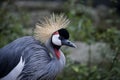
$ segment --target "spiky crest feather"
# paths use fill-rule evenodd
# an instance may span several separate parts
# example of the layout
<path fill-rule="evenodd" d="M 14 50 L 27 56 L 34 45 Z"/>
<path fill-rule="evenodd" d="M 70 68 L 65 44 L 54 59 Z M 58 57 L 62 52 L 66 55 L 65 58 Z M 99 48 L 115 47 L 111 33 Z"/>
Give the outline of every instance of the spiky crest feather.
<path fill-rule="evenodd" d="M 51 15 L 50 17 L 46 17 L 43 19 L 45 20 L 40 23 L 38 23 L 37 22 L 36 27 L 34 31 L 34 35 L 35 39 L 41 41 L 43 43 L 44 43 L 51 37 L 53 33 L 62 28 L 66 28 L 70 21 L 62 14 L 58 15 L 53 15 L 55 14 Z"/>

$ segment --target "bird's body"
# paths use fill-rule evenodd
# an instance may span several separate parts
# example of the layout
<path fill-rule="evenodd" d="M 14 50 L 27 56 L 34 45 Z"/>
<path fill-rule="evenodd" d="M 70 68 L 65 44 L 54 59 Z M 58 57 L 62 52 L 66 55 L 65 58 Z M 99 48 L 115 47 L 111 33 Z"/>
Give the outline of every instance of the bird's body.
<path fill-rule="evenodd" d="M 63 53 L 60 49 L 60 48 L 62 45 L 66 45 L 71 47 L 75 47 L 75 45 L 71 42 L 68 40 L 69 36 L 68 30 L 64 29 L 67 24 L 68 24 L 68 20 L 62 16 L 57 16 L 53 15 L 50 19 L 47 18 L 42 24 L 36 25 L 36 27 L 34 31 L 35 35 L 33 36 L 26 36 L 15 40 L 4 47 L 0 49 L 0 80 L 55 80 L 56 76 L 61 72 L 65 65 L 65 57 Z"/>
<path fill-rule="evenodd" d="M 19 61 L 20 61 L 20 57 L 18 56 L 22 56 L 23 63 L 25 63 L 23 67 L 23 68 L 18 69 L 19 72 L 20 69 L 24 69 L 19 73 L 21 73 L 18 78 L 20 78 L 20 80 L 40 80 L 36 78 L 41 78 L 41 80 L 54 80 L 54 79 L 58 72 L 60 72 L 64 66 L 65 64 L 65 58 L 63 54 L 62 53 L 61 51 L 61 57 L 59 61 L 58 59 L 53 57 L 55 55 L 49 54 L 49 53 L 47 49 L 48 48 L 43 45 L 38 41 L 33 38 L 35 37 L 29 36 L 25 36 L 27 37 L 23 37 L 16 40 L 6 46 L 1 49 L 0 50 L 0 78 L 6 76 L 8 73 L 10 71 L 15 67 L 17 66 Z M 12 79 L 9 78 L 9 79 L 10 80 L 14 79 L 15 76 L 14 75 L 10 78 Z M 56 68 L 61 68 L 61 70 L 60 70 Z M 57 69 L 59 71 L 57 71 L 53 69 Z M 11 52 L 6 52 L 6 51 L 10 51 Z M 18 73 L 13 73 L 16 74 Z M 56 73 L 56 74 L 52 74 L 55 73 Z M 50 76 L 48 75 L 51 74 Z M 33 77 L 36 76 L 38 77 Z M 7 79 L 8 79 L 8 78 L 4 78 Z M 16 64 L 15 62 L 16 60 Z M 27 66 L 27 70 L 26 68 Z M 51 79 L 52 77 L 53 79 Z M 13 44 L 15 45 L 12 45 Z M 6 55 L 8 56 L 5 56 Z M 54 70 L 51 70 L 52 69 Z M 51 72 L 52 71 L 54 72 Z"/>

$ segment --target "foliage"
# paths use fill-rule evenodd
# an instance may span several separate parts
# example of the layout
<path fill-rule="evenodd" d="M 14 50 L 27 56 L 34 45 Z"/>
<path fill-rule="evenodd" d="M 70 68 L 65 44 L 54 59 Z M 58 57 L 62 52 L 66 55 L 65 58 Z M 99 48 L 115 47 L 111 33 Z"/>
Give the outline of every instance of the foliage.
<path fill-rule="evenodd" d="M 23 14 L 18 11 L 20 9 L 16 7 L 18 6 L 16 6 L 12 3 L 8 2 L 10 1 L 5 1 L 7 2 L 3 4 L 1 2 L 0 13 L 0 47 L 2 47 L 15 39 L 19 37 L 24 35 L 25 34 L 23 30 L 23 28 L 25 24 L 22 24 L 24 23 L 22 22 L 26 20 L 27 22 L 27 17 L 21 17 L 26 15 L 24 14 Z"/>
<path fill-rule="evenodd" d="M 116 15 L 114 11 L 110 13 L 109 12 L 109 16 L 113 16 L 112 17 L 107 19 L 103 19 L 103 22 L 109 22 L 110 27 L 108 27 L 108 25 L 103 24 L 99 24 L 98 27 L 93 25 L 93 20 L 91 16 L 90 10 L 86 9 L 88 7 L 84 7 L 85 8 L 83 9 L 80 8 L 81 5 L 83 7 L 83 5 L 78 3 L 76 4 L 74 0 L 73 0 L 67 4 L 69 4 L 68 12 L 67 13 L 69 17 L 72 21 L 71 20 L 71 24 L 69 28 L 70 33 L 72 33 L 71 36 L 73 40 L 82 41 L 88 43 L 90 45 L 95 42 L 103 42 L 108 44 L 113 52 L 114 52 L 112 57 L 111 60 L 101 61 L 103 62 L 98 63 L 94 63 L 88 62 L 88 64 L 80 64 L 78 61 L 77 63 L 72 61 L 68 59 L 66 68 L 65 69 L 63 73 L 58 78 L 58 80 L 120 80 L 120 58 L 119 60 L 120 54 L 120 30 L 117 29 L 116 21 L 118 21 L 120 20 L 118 16 L 118 18 L 114 18 L 117 14 Z M 105 26 L 109 28 L 100 28 L 100 26 Z"/>
<path fill-rule="evenodd" d="M 66 80 L 119 80 L 120 78 L 120 67 L 119 69 L 120 65 L 120 61 L 119 57 L 120 53 L 120 45 L 119 47 L 120 41 L 119 42 L 120 38 L 120 32 L 117 30 L 113 28 L 109 29 L 105 30 L 107 31 L 101 32 L 100 32 L 96 30 L 97 34 L 96 32 L 95 35 L 92 36 L 96 38 L 95 39 L 96 41 L 100 41 L 108 43 L 113 51 L 114 51 L 113 58 L 112 56 L 111 60 L 103 61 L 99 63 L 93 64 L 95 63 L 88 62 L 88 64 L 81 64 L 77 62 L 77 63 L 74 62 L 68 59 L 66 68 L 65 68 L 63 73 L 62 74 L 58 79 L 59 80 L 63 80 L 61 79 Z"/>

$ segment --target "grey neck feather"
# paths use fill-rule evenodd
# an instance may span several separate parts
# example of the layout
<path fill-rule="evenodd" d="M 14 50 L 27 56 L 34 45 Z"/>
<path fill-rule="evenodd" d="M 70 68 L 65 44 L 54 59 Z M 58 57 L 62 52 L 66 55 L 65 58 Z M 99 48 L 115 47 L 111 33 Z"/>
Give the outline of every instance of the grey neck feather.
<path fill-rule="evenodd" d="M 49 39 L 45 44 L 45 45 L 50 52 L 52 54 L 50 54 L 53 58 L 57 59 L 56 55 L 55 54 L 54 50 L 51 43 L 51 39 Z"/>
<path fill-rule="evenodd" d="M 63 68 L 64 68 L 66 60 L 64 55 L 62 51 L 60 50 L 59 49 L 60 53 L 60 59 L 58 60 L 56 56 L 53 48 L 51 43 L 51 39 L 50 39 L 46 42 L 45 46 L 49 49 L 50 53 L 51 51 L 52 59 L 55 59 L 57 64 L 58 64 L 60 72 Z"/>

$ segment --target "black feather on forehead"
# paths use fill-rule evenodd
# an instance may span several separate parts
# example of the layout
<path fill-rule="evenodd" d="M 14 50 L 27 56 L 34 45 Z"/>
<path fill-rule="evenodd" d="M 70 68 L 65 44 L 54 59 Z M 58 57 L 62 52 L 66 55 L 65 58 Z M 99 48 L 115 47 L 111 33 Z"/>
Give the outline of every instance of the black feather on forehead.
<path fill-rule="evenodd" d="M 69 39 L 69 34 L 67 30 L 63 28 L 59 30 L 58 31 L 61 37 L 66 38 L 64 39 Z"/>

